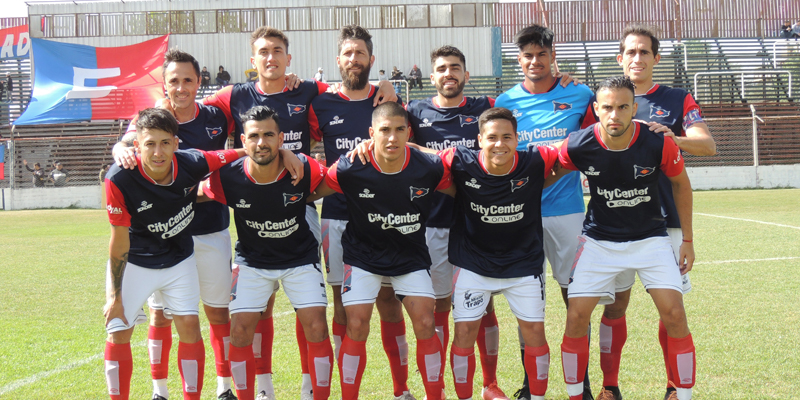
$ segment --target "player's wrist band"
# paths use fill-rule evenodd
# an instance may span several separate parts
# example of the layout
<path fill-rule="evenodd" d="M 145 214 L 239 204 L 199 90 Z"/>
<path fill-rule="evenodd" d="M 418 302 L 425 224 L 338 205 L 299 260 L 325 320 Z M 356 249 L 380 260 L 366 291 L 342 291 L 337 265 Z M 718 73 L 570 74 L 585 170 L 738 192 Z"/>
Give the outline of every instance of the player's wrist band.
<path fill-rule="evenodd" d="M 689 240 L 683 239 L 682 241 L 685 243 L 692 243 L 693 241 L 694 240 Z"/>

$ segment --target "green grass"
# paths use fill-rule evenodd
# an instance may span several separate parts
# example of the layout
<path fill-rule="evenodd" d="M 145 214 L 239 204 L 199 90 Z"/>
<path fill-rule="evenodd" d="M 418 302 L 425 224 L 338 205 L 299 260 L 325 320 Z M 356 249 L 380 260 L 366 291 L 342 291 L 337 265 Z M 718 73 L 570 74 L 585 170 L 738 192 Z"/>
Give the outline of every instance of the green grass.
<path fill-rule="evenodd" d="M 797 206 L 800 189 L 716 191 L 695 193 L 695 245 L 698 263 L 691 273 L 694 290 L 684 299 L 699 361 L 695 399 L 751 399 L 792 398 L 800 380 L 800 352 L 798 348 L 800 285 L 800 211 Z M 43 210 L 0 212 L 0 362 L 0 400 L 36 398 L 71 399 L 78 398 L 107 399 L 102 362 L 105 333 L 103 325 L 104 276 L 109 230 L 104 210 Z M 629 338 L 623 353 L 620 381 L 626 400 L 651 399 L 663 397 L 665 373 L 657 338 L 657 312 L 639 284 L 634 289 L 628 317 Z M 279 399 L 298 398 L 300 370 L 294 334 L 294 320 L 287 298 L 281 294 L 276 305 L 274 363 L 276 393 Z M 501 329 L 499 384 L 510 396 L 519 386 L 522 375 L 514 320 L 503 297 L 497 297 L 496 302 Z M 551 350 L 550 386 L 547 399 L 567 398 L 561 370 L 559 350 L 566 314 L 556 284 L 549 278 L 546 330 Z M 362 387 L 362 399 L 389 399 L 392 394 L 387 362 L 380 343 L 378 320 L 375 314 L 368 346 L 369 362 Z M 150 399 L 151 387 L 145 342 L 146 327 L 136 328 L 133 339 L 134 369 L 131 398 Z M 207 325 L 203 329 L 207 351 L 204 398 L 214 398 L 215 378 Z M 601 380 L 596 343 L 600 312 L 595 311 L 590 371 L 596 392 Z M 411 344 L 410 381 L 412 392 L 422 400 L 424 393 L 413 357 L 415 347 L 411 327 L 407 327 Z M 180 398 L 180 380 L 175 362 L 177 345 L 171 355 L 170 390 L 173 398 Z M 449 365 L 445 375 L 448 395 L 454 397 Z M 790 227 L 726 219 L 717 216 L 756 220 Z M 339 384 L 334 383 L 332 399 L 339 396 Z M 479 393 L 480 369 L 478 365 L 475 390 Z"/>

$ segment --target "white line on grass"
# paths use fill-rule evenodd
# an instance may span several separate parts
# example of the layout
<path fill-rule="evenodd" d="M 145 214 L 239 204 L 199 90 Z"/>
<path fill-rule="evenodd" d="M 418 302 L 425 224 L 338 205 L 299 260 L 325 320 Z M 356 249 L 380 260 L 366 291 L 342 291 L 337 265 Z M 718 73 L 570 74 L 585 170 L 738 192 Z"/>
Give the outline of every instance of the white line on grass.
<path fill-rule="evenodd" d="M 800 230 L 800 227 L 797 226 L 781 224 L 756 220 L 732 217 L 717 215 L 702 213 L 694 213 L 695 215 L 699 215 L 719 218 L 735 220 L 742 221 L 751 222 L 788 228 Z"/>
<path fill-rule="evenodd" d="M 701 262 L 697 262 L 693 265 L 704 265 L 715 264 L 736 263 L 753 262 L 774 261 L 789 260 L 800 259 L 800 257 L 777 257 L 773 258 L 751 259 L 727 260 L 709 261 Z"/>

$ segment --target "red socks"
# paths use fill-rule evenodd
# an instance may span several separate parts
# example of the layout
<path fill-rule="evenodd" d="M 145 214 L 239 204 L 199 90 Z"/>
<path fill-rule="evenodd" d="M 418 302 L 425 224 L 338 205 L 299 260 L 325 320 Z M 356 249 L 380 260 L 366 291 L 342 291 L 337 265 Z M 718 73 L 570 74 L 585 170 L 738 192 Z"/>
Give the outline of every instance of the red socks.
<path fill-rule="evenodd" d="M 499 339 L 499 332 L 498 323 L 495 312 L 488 313 L 482 318 L 477 340 L 481 360 L 483 379 L 483 386 L 486 387 L 493 383 L 497 382 L 497 373 Z"/>
<path fill-rule="evenodd" d="M 236 394 L 239 400 L 254 400 L 255 394 L 255 359 L 253 353 L 253 349 L 252 345 L 243 347 L 237 347 L 231 345 L 229 354 L 230 364 L 230 371 L 232 374 L 235 385 Z"/>
<path fill-rule="evenodd" d="M 408 391 L 408 344 L 405 337 L 406 331 L 405 323 L 402 319 L 400 322 L 391 322 L 381 321 L 381 336 L 384 349 L 389 361 L 393 384 L 394 396 L 401 396 L 404 391 Z M 342 348 L 345 348 L 343 343 Z"/>
<path fill-rule="evenodd" d="M 625 316 L 617 319 L 609 319 L 604 316 L 602 316 L 599 334 L 600 354 L 600 362 L 604 377 L 603 382 L 603 386 L 619 386 L 618 379 L 621 360 L 621 353 L 624 345 L 627 339 L 627 328 Z"/>
<path fill-rule="evenodd" d="M 692 337 L 690 333 L 686 337 L 678 339 L 670 337 L 667 338 L 668 358 L 668 366 L 671 376 L 678 379 L 672 381 L 678 388 L 692 388 L 695 382 L 696 366 L 696 355 Z"/>
<path fill-rule="evenodd" d="M 339 353 L 343 338 L 346 334 L 346 326 L 338 323 L 334 321 L 332 324 L 332 335 L 334 350 L 334 357 L 338 360 Z"/>
<path fill-rule="evenodd" d="M 216 371 L 216 375 L 219 377 L 231 377 L 229 359 L 230 335 L 230 322 L 225 324 L 215 325 L 210 325 L 210 340 L 214 355 Z"/>
<path fill-rule="evenodd" d="M 307 342 L 308 356 L 309 362 L 307 364 L 310 372 L 312 383 L 314 400 L 322 400 L 330 398 L 330 384 L 332 375 L 333 355 L 333 351 L 329 338 L 317 343 Z"/>
<path fill-rule="evenodd" d="M 427 400 L 442 400 L 442 394 L 444 389 L 443 374 L 444 367 L 442 364 L 442 347 L 437 334 L 428 339 L 417 340 L 417 350 L 416 355 L 418 368 L 422 376 Z"/>
<path fill-rule="evenodd" d="M 562 367 L 569 397 L 570 400 L 581 400 L 583 395 L 583 382 L 589 359 L 589 347 L 588 336 L 584 336 L 580 338 L 570 338 L 565 335 L 561 344 L 562 360 Z"/>
<path fill-rule="evenodd" d="M 168 378 L 169 362 L 169 358 L 172 342 L 171 324 L 164 327 L 159 327 L 149 326 L 148 331 L 148 348 L 150 361 L 151 375 L 153 380 Z"/>
<path fill-rule="evenodd" d="M 366 341 L 354 341 L 345 335 L 343 339 L 338 361 L 341 382 L 342 400 L 357 400 L 361 382 L 367 359 L 366 346 Z"/>
<path fill-rule="evenodd" d="M 473 389 L 473 382 L 476 365 L 476 361 L 474 352 L 474 348 L 470 349 L 461 348 L 454 345 L 451 347 L 450 360 L 456 394 L 461 399 L 466 399 L 472 397 Z"/>
<path fill-rule="evenodd" d="M 271 317 L 259 321 L 255 333 L 253 343 L 253 351 L 255 359 L 256 374 L 259 375 L 272 373 L 272 348 L 274 335 L 273 318 Z"/>
<path fill-rule="evenodd" d="M 104 357 L 105 359 L 105 373 L 109 397 L 113 400 L 126 400 L 129 398 L 130 384 L 132 376 L 132 357 L 130 343 L 120 344 L 114 344 L 106 342 Z"/>
<path fill-rule="evenodd" d="M 203 383 L 205 356 L 204 342 L 201 340 L 197 342 L 190 344 L 179 342 L 178 353 L 178 366 L 182 378 L 184 398 L 186 400 L 200 400 Z"/>
<path fill-rule="evenodd" d="M 449 319 L 450 311 L 446 311 L 442 312 L 434 312 L 435 325 L 435 329 L 438 336 L 442 345 L 443 354 L 447 354 L 447 348 L 449 341 L 450 334 L 449 325 Z"/>
<path fill-rule="evenodd" d="M 536 347 L 525 346 L 525 367 L 529 382 L 530 391 L 533 396 L 544 396 L 548 385 L 550 359 L 549 352 L 549 346 L 546 344 L 542 346 Z"/>
<path fill-rule="evenodd" d="M 309 366 L 308 361 L 309 351 L 304 330 L 300 322 L 298 317 L 296 315 L 296 338 L 299 350 L 300 355 L 301 369 L 302 374 L 309 374 Z"/>
<path fill-rule="evenodd" d="M 666 369 L 667 379 L 667 386 L 671 385 L 670 383 L 671 381 L 674 385 L 675 379 L 672 375 L 669 367 L 668 346 L 668 337 L 666 329 L 663 323 L 663 321 L 659 320 L 659 330 L 658 334 L 659 340 L 662 350 L 663 357 Z"/>

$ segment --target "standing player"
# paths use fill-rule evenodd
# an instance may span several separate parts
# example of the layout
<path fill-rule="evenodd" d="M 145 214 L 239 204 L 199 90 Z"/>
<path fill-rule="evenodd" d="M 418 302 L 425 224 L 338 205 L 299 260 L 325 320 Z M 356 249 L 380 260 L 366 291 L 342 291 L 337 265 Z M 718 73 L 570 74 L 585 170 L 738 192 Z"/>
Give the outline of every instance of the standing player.
<path fill-rule="evenodd" d="M 374 64 L 373 45 L 370 33 L 365 29 L 354 24 L 342 27 L 339 34 L 337 63 L 343 80 L 340 93 L 323 93 L 312 101 L 309 113 L 312 140 L 324 142 L 326 160 L 337 160 L 362 141 L 369 139 L 370 117 L 379 90 L 368 82 L 370 67 Z M 343 277 L 343 267 L 341 238 L 348 219 L 347 207 L 344 195 L 336 193 L 324 198 L 322 212 L 322 243 L 326 264 L 328 284 L 332 286 L 334 310 L 332 329 L 337 357 L 346 329 L 347 321 L 341 298 L 341 288 Z M 391 287 L 381 288 L 376 304 L 381 320 L 381 335 L 384 348 L 389 360 L 396 400 L 410 399 L 408 384 L 408 347 L 401 303 L 397 300 Z"/>
<path fill-rule="evenodd" d="M 349 217 L 347 226 L 342 238 L 344 267 L 344 278 L 342 286 L 342 299 L 347 317 L 346 332 L 338 358 L 343 399 L 353 400 L 358 398 L 362 375 L 366 367 L 366 342 L 373 305 L 383 282 L 390 282 L 411 319 L 417 341 L 417 362 L 428 400 L 442 399 L 444 385 L 442 379 L 444 354 L 434 326 L 434 296 L 429 271 L 431 262 L 425 242 L 424 225 L 431 209 L 432 192 L 449 186 L 449 180 L 439 158 L 410 148 L 406 144 L 408 136 L 408 123 L 407 114 L 400 104 L 390 102 L 378 106 L 372 114 L 372 126 L 369 131 L 374 141 L 374 152 L 370 163 L 351 162 L 345 157 L 340 158 L 329 170 L 326 182 L 317 192 L 321 195 L 329 194 L 334 190 L 345 195 Z"/>
<path fill-rule="evenodd" d="M 191 233 L 187 228 L 195 217 L 196 186 L 204 176 L 244 154 L 244 150 L 229 150 L 221 152 L 204 152 L 196 150 L 178 151 L 178 123 L 168 111 L 160 109 L 146 109 L 139 113 L 136 124 L 137 166 L 132 170 L 112 166 L 105 178 L 109 219 L 112 225 L 109 265 L 107 279 L 106 327 L 108 334 L 105 355 L 105 370 L 109 393 L 112 399 L 128 399 L 132 368 L 130 340 L 135 325 L 145 321 L 142 307 L 150 295 L 159 292 L 165 316 L 174 319 L 179 338 L 178 359 L 183 385 L 184 399 L 199 399 L 202 388 L 205 354 L 198 318 L 199 286 Z"/>
<path fill-rule="evenodd" d="M 672 131 L 666 134 L 671 137 L 681 150 L 696 156 L 708 156 L 716 154 L 716 146 L 707 126 L 701 116 L 700 108 L 689 93 L 684 90 L 657 84 L 653 82 L 653 68 L 660 61 L 659 41 L 652 31 L 642 26 L 631 26 L 624 29 L 620 42 L 620 53 L 617 57 L 617 61 L 634 84 L 636 92 L 635 101 L 639 107 L 634 119 L 663 124 Z M 604 328 L 600 330 L 601 364 L 604 374 L 604 387 L 616 400 L 621 398 L 618 383 L 618 377 L 622 349 L 627 338 L 627 329 L 625 316 L 634 279 L 630 273 L 628 279 L 618 287 L 614 303 L 605 307 L 601 323 Z M 680 222 L 672 195 L 671 185 L 667 177 L 661 174 L 659 185 L 661 203 L 666 216 L 667 228 L 676 258 L 678 257 L 682 239 Z M 659 339 L 666 363 L 668 354 L 668 338 L 664 323 L 659 322 Z M 692 289 L 688 274 L 682 274 L 684 295 Z M 675 389 L 668 383 L 665 400 Z M 675 378 L 667 368 L 668 382 L 675 382 Z M 597 119 L 592 115 L 587 115 L 586 122 L 592 123 Z"/>
<path fill-rule="evenodd" d="M 569 304 L 566 328 L 562 346 L 562 360 L 567 390 L 571 400 L 580 400 L 582 375 L 588 363 L 588 342 L 586 331 L 592 311 L 597 304 L 611 304 L 622 281 L 629 282 L 631 272 L 636 272 L 655 303 L 667 332 L 667 368 L 677 384 L 677 391 L 670 394 L 670 399 L 690 400 L 695 378 L 695 350 L 683 307 L 681 274 L 691 270 L 694 259 L 692 228 L 692 191 L 679 150 L 672 139 L 646 129 L 646 125 L 631 121 L 639 106 L 634 102 L 635 87 L 628 77 L 613 77 L 605 80 L 599 87 L 594 108 L 600 122 L 571 134 L 561 147 L 560 160 L 564 168 L 584 171 L 589 181 L 591 197 L 569 287 Z M 682 242 L 676 262 L 661 211 L 659 181 L 661 174 L 669 178 L 682 232 Z M 613 393 L 611 398 L 620 398 L 619 393 Z M 599 398 L 608 393 L 605 389 Z"/>
<path fill-rule="evenodd" d="M 283 139 L 278 124 L 277 112 L 265 106 L 256 106 L 241 117 L 245 131 L 242 138 L 248 157 L 239 160 L 212 174 L 204 192 L 211 198 L 233 208 L 238 236 L 231 298 L 232 327 L 230 354 L 231 369 L 235 377 L 237 394 L 240 400 L 254 400 L 255 362 L 252 343 L 261 312 L 265 310 L 278 280 L 282 281 L 286 292 L 304 329 L 310 360 L 310 376 L 315 400 L 327 399 L 330 394 L 331 369 L 333 365 L 333 353 L 328 335 L 325 315 L 327 302 L 319 261 L 318 245 L 306 221 L 305 201 L 324 178 L 325 169 L 312 159 L 300 154 L 305 169 L 304 177 L 296 187 L 292 183 L 292 179 L 282 167 L 279 152 Z"/>
<path fill-rule="evenodd" d="M 584 85 L 562 87 L 558 84 L 559 79 L 554 76 L 551 68 L 556 56 L 553 46 L 554 33 L 548 28 L 536 24 L 520 30 L 515 37 L 515 43 L 519 49 L 518 59 L 525 80 L 497 98 L 496 106 L 511 109 L 518 121 L 519 150 L 523 150 L 531 143 L 546 145 L 561 141 L 571 132 L 578 130 L 592 98 L 592 91 Z M 570 269 L 578 242 L 584 210 L 583 193 L 579 173 L 574 171 L 544 190 L 542 200 L 542 221 L 544 232 L 544 253 L 551 266 L 553 277 L 560 285 L 563 299 L 566 306 Z M 529 378 L 526 374 L 522 389 L 516 394 L 519 399 L 529 399 Z M 586 374 L 585 399 L 592 399 L 588 376 Z"/>

